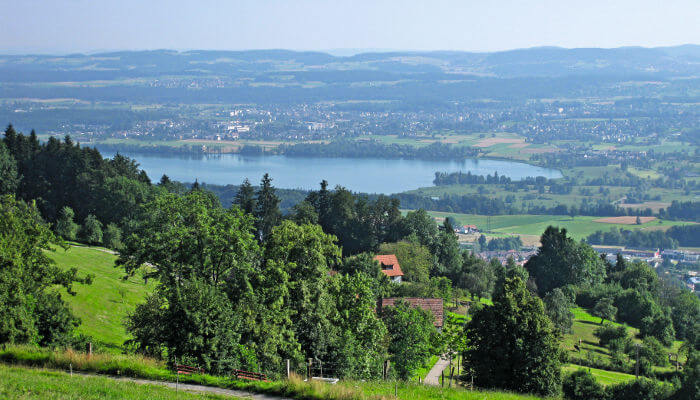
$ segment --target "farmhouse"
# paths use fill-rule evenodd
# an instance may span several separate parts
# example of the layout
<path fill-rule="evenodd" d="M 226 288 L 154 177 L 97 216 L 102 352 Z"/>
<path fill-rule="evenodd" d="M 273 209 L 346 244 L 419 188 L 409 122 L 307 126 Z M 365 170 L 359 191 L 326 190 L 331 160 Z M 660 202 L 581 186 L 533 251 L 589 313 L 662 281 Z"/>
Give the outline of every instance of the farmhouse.
<path fill-rule="evenodd" d="M 382 272 L 389 277 L 392 281 L 399 284 L 402 280 L 403 273 L 401 269 L 397 257 L 392 254 L 390 255 L 378 255 L 373 258 L 380 263 Z"/>
<path fill-rule="evenodd" d="M 479 231 L 476 225 L 463 225 L 463 226 L 455 228 L 455 232 L 457 233 L 468 234 L 478 233 Z"/>
<path fill-rule="evenodd" d="M 443 298 L 382 298 L 378 305 L 380 312 L 383 307 L 389 307 L 394 306 L 397 301 L 405 301 L 409 306 L 423 309 L 430 312 L 434 317 L 434 325 L 439 329 L 441 329 L 443 325 L 444 319 Z"/>

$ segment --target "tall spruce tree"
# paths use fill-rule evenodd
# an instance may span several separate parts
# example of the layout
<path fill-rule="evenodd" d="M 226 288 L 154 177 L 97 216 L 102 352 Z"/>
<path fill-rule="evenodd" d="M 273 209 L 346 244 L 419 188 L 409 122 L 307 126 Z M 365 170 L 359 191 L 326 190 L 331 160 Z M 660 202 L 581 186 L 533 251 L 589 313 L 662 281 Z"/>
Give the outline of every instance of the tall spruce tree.
<path fill-rule="evenodd" d="M 280 200 L 275 193 L 275 189 L 272 185 L 272 179 L 267 173 L 262 177 L 260 188 L 257 193 L 257 203 L 255 209 L 256 227 L 259 239 L 264 240 L 269 236 L 272 230 L 279 222 L 281 217 L 281 213 L 279 207 Z"/>
<path fill-rule="evenodd" d="M 233 205 L 238 205 L 245 213 L 249 214 L 253 214 L 256 208 L 255 190 L 247 178 L 246 178 L 241 185 L 233 201 Z"/>

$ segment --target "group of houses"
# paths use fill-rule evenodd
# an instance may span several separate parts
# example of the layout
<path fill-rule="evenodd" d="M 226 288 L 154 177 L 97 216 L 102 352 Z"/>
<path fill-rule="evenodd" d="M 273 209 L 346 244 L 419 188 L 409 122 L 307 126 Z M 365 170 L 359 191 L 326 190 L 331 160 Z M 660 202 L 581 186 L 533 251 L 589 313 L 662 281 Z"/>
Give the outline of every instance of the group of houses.
<path fill-rule="evenodd" d="M 394 306 L 398 301 L 402 301 L 412 307 L 420 308 L 431 313 L 434 318 L 434 324 L 438 329 L 442 329 L 444 318 L 443 298 L 416 298 L 412 297 L 404 298 L 396 298 L 392 297 L 379 299 L 377 305 L 377 310 L 380 311 L 384 307 Z M 403 273 L 396 255 L 392 254 L 386 255 L 376 255 L 373 259 L 379 262 L 382 272 L 393 282 L 399 284 L 402 282 Z"/>

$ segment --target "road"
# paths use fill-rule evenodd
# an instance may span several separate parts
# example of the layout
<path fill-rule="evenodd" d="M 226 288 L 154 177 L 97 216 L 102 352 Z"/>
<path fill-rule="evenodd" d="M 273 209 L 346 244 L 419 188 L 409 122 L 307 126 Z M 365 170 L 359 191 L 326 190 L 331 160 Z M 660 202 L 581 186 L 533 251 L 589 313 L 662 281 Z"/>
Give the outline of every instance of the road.
<path fill-rule="evenodd" d="M 449 360 L 445 358 L 441 357 L 434 365 L 426 376 L 424 383 L 428 385 L 435 385 L 439 387 L 440 383 L 439 379 L 443 370 L 449 365 Z"/>

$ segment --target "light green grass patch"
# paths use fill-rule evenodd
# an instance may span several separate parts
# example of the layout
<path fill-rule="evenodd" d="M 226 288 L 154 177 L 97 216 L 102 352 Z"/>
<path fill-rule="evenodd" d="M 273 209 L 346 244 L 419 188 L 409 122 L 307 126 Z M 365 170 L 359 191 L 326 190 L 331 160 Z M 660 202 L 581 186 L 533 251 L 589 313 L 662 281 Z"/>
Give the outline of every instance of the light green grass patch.
<path fill-rule="evenodd" d="M 66 269 L 74 267 L 78 269 L 80 275 L 91 274 L 94 278 L 91 285 L 74 285 L 73 290 L 78 293 L 73 297 L 62 289 L 62 296 L 69 305 L 75 315 L 81 319 L 81 324 L 78 328 L 78 332 L 91 336 L 96 342 L 107 350 L 119 351 L 128 336 L 123 324 L 127 315 L 135 309 L 155 287 L 155 283 L 152 279 L 147 286 L 139 275 L 123 280 L 125 274 L 123 269 L 114 267 L 117 256 L 104 251 L 106 249 L 72 246 L 67 250 L 57 249 L 48 255 L 62 268 Z"/>

